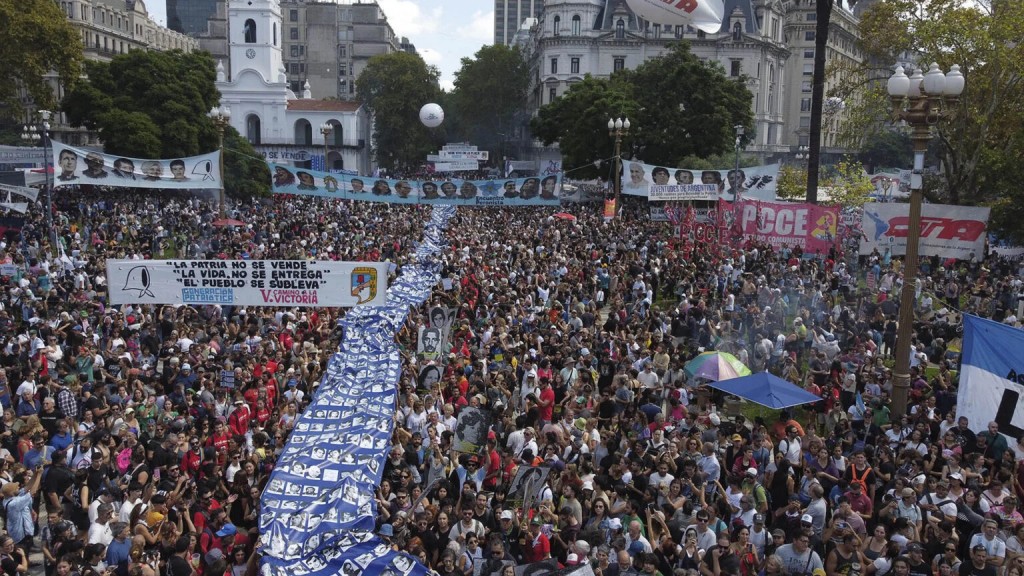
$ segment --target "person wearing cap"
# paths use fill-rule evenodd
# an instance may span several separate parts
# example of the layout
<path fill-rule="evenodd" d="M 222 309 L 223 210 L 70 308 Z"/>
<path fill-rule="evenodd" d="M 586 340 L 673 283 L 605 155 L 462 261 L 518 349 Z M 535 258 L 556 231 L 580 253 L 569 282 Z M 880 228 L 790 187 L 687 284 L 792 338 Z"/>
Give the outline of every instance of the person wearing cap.
<path fill-rule="evenodd" d="M 891 509 L 891 518 L 906 518 L 909 523 L 914 526 L 916 534 L 921 534 L 923 519 L 923 514 L 917 502 L 919 497 L 912 487 L 906 486 L 901 489 L 895 502 L 895 507 Z"/>
<path fill-rule="evenodd" d="M 523 548 L 520 543 L 523 532 L 517 521 L 515 512 L 507 509 L 502 511 L 499 517 L 499 529 L 498 533 L 504 545 L 504 551 L 510 558 L 515 559 L 517 563 L 521 561 L 523 556 Z"/>
<path fill-rule="evenodd" d="M 528 534 L 526 536 L 526 544 L 524 550 L 523 558 L 524 562 L 529 563 L 539 562 L 551 557 L 551 546 L 548 538 L 541 532 L 542 522 L 539 517 L 534 517 L 530 522 Z"/>

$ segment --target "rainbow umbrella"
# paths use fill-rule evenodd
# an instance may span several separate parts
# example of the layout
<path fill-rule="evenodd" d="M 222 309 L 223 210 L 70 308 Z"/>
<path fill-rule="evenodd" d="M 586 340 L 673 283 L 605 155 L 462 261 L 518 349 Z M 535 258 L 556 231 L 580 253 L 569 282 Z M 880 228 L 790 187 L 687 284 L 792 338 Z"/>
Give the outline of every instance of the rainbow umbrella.
<path fill-rule="evenodd" d="M 702 353 L 687 363 L 684 367 L 685 372 L 692 378 L 698 378 L 711 381 L 718 381 L 750 375 L 752 371 L 733 355 L 725 352 L 712 351 Z"/>

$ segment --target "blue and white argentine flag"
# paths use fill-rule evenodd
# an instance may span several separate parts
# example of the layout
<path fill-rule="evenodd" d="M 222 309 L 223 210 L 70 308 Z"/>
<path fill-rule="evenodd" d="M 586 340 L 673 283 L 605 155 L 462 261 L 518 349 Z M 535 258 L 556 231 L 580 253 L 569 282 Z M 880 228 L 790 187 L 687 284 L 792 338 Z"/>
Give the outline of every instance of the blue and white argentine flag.
<path fill-rule="evenodd" d="M 992 420 L 999 424 L 999 432 L 1007 436 L 1008 444 L 1012 446 L 1017 438 L 1024 432 L 1024 410 L 1020 410 L 1024 393 L 1024 331 L 1010 326 L 970 315 L 964 315 L 964 334 L 962 356 L 962 368 L 957 400 L 957 416 L 967 416 L 970 429 L 982 432 Z"/>

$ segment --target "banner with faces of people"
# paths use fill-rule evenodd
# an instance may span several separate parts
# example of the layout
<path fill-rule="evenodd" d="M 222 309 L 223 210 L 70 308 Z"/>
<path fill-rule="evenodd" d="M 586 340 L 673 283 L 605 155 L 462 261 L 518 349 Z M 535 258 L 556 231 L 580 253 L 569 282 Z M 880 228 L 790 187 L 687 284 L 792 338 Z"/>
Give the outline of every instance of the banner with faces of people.
<path fill-rule="evenodd" d="M 561 188 L 561 173 L 540 177 L 488 180 L 447 180 L 442 182 L 407 179 L 392 179 L 323 172 L 272 163 L 267 163 L 272 175 L 272 189 L 275 194 L 291 194 L 387 203 L 485 206 L 559 205 L 558 192 Z"/>
<path fill-rule="evenodd" d="M 444 247 L 441 232 L 456 210 L 451 206 L 435 206 L 412 265 L 404 267 L 401 276 L 388 288 L 386 304 L 352 309 L 342 321 L 345 336 L 338 353 L 333 355 L 320 385 L 308 408 L 299 418 L 262 495 L 259 527 L 265 544 L 261 572 L 266 576 L 377 576 L 426 576 L 428 569 L 405 552 L 396 552 L 373 533 L 376 515 L 375 490 L 380 483 L 386 459 L 389 454 L 396 389 L 401 370 L 400 355 L 394 338 L 410 308 L 423 303 L 441 278 L 438 257 Z"/>
<path fill-rule="evenodd" d="M 103 186 L 187 190 L 196 189 L 216 189 L 220 187 L 220 151 L 197 156 L 166 159 L 143 159 L 124 157 L 71 147 L 58 142 L 52 142 L 52 159 L 55 170 L 54 187 L 88 184 Z"/>
<path fill-rule="evenodd" d="M 683 169 L 645 164 L 640 161 L 624 161 L 621 194 L 647 197 L 651 200 L 720 200 L 735 201 L 738 193 L 741 198 L 751 198 L 771 201 L 776 199 L 779 164 L 761 166 L 715 170 Z M 714 185 L 718 193 L 708 193 L 701 185 Z"/>

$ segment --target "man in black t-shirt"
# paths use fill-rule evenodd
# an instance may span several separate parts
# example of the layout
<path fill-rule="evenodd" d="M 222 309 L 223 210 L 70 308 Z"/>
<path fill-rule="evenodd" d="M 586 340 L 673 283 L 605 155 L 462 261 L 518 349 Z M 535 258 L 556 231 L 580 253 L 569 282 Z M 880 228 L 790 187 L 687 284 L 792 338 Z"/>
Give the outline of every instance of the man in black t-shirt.
<path fill-rule="evenodd" d="M 981 544 L 977 544 L 971 550 L 969 560 L 962 562 L 959 569 L 959 576 L 996 576 L 996 571 L 994 567 L 987 562 L 988 557 L 986 547 Z"/>
<path fill-rule="evenodd" d="M 178 538 L 174 546 L 174 553 L 168 560 L 165 568 L 165 572 L 164 576 L 192 576 L 194 571 L 189 558 L 186 558 L 191 541 L 191 535 L 185 534 Z"/>

